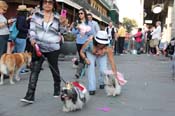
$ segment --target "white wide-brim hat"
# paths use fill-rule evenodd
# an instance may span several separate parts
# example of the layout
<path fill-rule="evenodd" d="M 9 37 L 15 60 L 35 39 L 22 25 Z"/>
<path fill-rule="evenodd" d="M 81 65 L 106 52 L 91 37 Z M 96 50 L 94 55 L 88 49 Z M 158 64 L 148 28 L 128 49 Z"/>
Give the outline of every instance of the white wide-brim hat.
<path fill-rule="evenodd" d="M 95 40 L 100 44 L 109 44 L 110 42 L 110 40 L 109 39 L 106 31 L 98 31 L 95 37 Z"/>

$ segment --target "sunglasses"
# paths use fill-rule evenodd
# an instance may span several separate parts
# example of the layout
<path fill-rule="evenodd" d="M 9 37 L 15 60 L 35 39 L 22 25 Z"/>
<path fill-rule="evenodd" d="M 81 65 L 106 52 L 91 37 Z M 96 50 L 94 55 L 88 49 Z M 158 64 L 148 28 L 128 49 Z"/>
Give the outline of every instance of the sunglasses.
<path fill-rule="evenodd" d="M 82 15 L 85 13 L 81 12 L 77 14 Z"/>
<path fill-rule="evenodd" d="M 53 1 L 50 1 L 46 0 L 42 3 L 52 5 L 53 3 Z"/>

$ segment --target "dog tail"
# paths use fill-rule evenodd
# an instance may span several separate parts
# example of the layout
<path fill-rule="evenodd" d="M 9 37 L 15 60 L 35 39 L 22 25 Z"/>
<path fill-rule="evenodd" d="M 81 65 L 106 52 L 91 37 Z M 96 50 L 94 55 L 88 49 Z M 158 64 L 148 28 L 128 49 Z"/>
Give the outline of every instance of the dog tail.
<path fill-rule="evenodd" d="M 7 75 L 8 73 L 7 66 L 1 63 L 0 64 L 0 72 Z"/>

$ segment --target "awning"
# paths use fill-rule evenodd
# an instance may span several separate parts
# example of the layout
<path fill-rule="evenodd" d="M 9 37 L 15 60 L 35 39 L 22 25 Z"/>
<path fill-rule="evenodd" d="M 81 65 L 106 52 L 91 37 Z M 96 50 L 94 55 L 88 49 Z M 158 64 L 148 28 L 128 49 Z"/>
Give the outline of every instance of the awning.
<path fill-rule="evenodd" d="M 73 2 L 69 0 L 55 0 L 58 2 L 62 2 L 73 7 L 74 8 L 78 9 L 82 8 L 82 7 L 74 2 Z"/>
<path fill-rule="evenodd" d="M 98 21 L 102 21 L 102 19 L 96 15 L 92 13 L 91 13 L 93 17 L 94 18 L 98 20 Z"/>

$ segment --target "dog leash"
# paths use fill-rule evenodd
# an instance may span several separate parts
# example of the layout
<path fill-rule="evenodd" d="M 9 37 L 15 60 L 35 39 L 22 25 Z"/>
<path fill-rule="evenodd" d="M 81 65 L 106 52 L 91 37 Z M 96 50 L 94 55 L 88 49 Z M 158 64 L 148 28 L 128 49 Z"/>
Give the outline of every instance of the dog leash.
<path fill-rule="evenodd" d="M 58 73 L 53 66 L 52 66 L 44 55 L 40 56 L 45 59 L 43 60 L 46 60 L 49 65 L 56 74 L 58 76 L 60 76 L 60 78 L 66 85 L 67 83 Z"/>
<path fill-rule="evenodd" d="M 82 79 L 85 74 L 86 69 L 88 65 L 86 63 L 85 65 L 81 72 L 80 79 Z"/>

